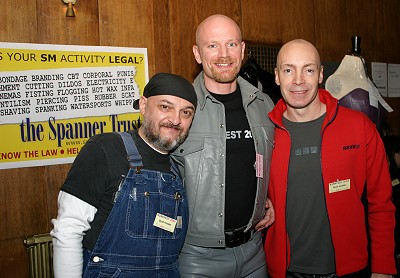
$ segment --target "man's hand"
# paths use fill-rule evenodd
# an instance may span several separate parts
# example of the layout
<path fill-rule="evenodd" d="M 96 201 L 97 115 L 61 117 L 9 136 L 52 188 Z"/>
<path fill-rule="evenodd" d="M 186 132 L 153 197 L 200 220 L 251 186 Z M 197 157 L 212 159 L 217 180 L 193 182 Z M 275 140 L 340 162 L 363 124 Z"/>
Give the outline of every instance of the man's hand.
<path fill-rule="evenodd" d="M 268 198 L 267 198 L 265 206 L 266 210 L 266 213 L 263 219 L 256 225 L 255 229 L 258 231 L 260 231 L 266 228 L 267 228 L 274 223 L 275 219 L 275 214 L 273 206 L 271 200 Z M 376 278 L 378 278 L 377 276 Z"/>

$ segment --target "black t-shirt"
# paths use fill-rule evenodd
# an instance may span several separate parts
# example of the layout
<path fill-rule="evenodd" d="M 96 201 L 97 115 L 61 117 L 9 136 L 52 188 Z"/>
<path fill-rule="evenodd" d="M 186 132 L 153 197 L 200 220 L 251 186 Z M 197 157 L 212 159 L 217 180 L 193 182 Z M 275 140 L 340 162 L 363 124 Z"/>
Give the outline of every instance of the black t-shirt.
<path fill-rule="evenodd" d="M 326 207 L 320 158 L 321 160 L 321 131 L 322 125 L 325 115 L 317 119 L 309 122 L 291 122 L 284 118 L 283 122 L 290 134 L 292 143 L 288 176 L 286 213 L 287 215 L 287 228 L 290 245 L 290 263 L 289 270 L 293 272 L 297 272 L 309 274 L 327 274 L 335 272 L 334 252 L 331 237 L 329 220 Z"/>
<path fill-rule="evenodd" d="M 225 211 L 225 230 L 240 228 L 248 224 L 253 212 L 257 187 L 257 180 L 255 170 L 255 162 L 256 158 L 254 142 L 250 128 L 243 105 L 241 93 L 238 86 L 236 91 L 230 94 L 224 95 L 210 93 L 225 106 L 226 131 L 226 170 Z"/>
<path fill-rule="evenodd" d="M 73 164 L 61 189 L 61 190 L 70 194 L 84 201 L 97 208 L 97 212 L 94 219 L 91 224 L 91 228 L 84 237 L 83 244 L 85 248 L 92 250 L 97 239 L 110 213 L 113 206 L 114 196 L 122 179 L 129 171 L 129 163 L 127 159 L 127 154 L 121 137 L 116 133 L 104 133 L 92 137 L 80 151 Z M 136 131 L 129 131 L 136 145 L 143 161 L 143 169 L 153 170 L 163 172 L 170 172 L 171 168 L 169 155 L 160 153 L 151 148 L 148 144 L 143 141 Z"/>

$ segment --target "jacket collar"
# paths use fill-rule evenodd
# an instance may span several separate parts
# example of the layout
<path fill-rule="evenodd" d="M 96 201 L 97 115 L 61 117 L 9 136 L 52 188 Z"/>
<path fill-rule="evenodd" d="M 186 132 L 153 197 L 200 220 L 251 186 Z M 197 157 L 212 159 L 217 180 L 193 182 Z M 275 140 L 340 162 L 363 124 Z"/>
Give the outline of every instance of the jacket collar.
<path fill-rule="evenodd" d="M 197 93 L 198 101 L 198 108 L 202 110 L 203 110 L 206 103 L 206 99 L 208 98 L 213 99 L 211 95 L 205 86 L 204 77 L 204 72 L 202 71 L 195 79 L 193 84 Z M 243 100 L 245 105 L 248 104 L 257 97 L 258 94 L 260 94 L 259 90 L 244 79 L 238 75 L 237 80 L 238 86 L 240 87 Z"/>

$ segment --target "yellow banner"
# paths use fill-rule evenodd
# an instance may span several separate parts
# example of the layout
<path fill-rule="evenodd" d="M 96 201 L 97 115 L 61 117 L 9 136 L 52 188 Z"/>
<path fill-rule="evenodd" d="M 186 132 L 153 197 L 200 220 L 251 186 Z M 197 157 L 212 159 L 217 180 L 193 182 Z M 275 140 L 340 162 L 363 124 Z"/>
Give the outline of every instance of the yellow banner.
<path fill-rule="evenodd" d="M 71 163 L 85 142 L 93 135 L 106 132 L 118 132 L 138 128 L 141 120 L 138 112 L 132 108 L 133 100 L 139 98 L 145 85 L 148 81 L 148 70 L 147 49 L 136 48 L 32 44 L 0 43 L 0 169 L 37 166 L 66 163 Z"/>

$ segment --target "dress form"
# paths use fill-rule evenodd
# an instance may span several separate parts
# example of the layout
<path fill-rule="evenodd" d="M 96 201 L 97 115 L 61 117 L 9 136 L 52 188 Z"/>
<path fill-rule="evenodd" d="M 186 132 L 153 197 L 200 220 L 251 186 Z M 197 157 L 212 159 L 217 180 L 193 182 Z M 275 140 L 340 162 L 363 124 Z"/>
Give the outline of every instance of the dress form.
<path fill-rule="evenodd" d="M 360 57 L 356 56 L 349 55 L 345 55 L 341 63 L 335 73 L 328 77 L 325 84 L 325 87 L 335 98 L 340 99 L 355 89 L 359 88 L 365 90 L 368 94 L 369 88 L 369 84 L 367 76 L 364 68 L 364 64 Z"/>
<path fill-rule="evenodd" d="M 367 76 L 362 58 L 358 56 L 349 55 L 345 55 L 341 63 L 336 71 L 326 81 L 325 87 L 333 96 L 339 100 L 339 105 L 355 110 L 361 111 L 369 117 L 375 124 L 378 130 L 380 131 L 383 120 L 383 113 L 384 109 L 380 103 L 382 101 L 384 102 L 372 81 Z"/>
<path fill-rule="evenodd" d="M 361 50 L 360 45 L 361 41 L 361 37 L 357 36 L 352 36 L 352 55 L 345 55 L 337 70 L 326 80 L 325 87 L 333 96 L 339 100 L 339 105 L 363 112 L 365 114 L 374 122 L 378 130 L 381 131 L 381 128 L 385 111 L 392 112 L 393 110 L 385 101 L 380 94 L 374 83 L 370 80 L 365 70 L 365 62 L 361 55 Z"/>

